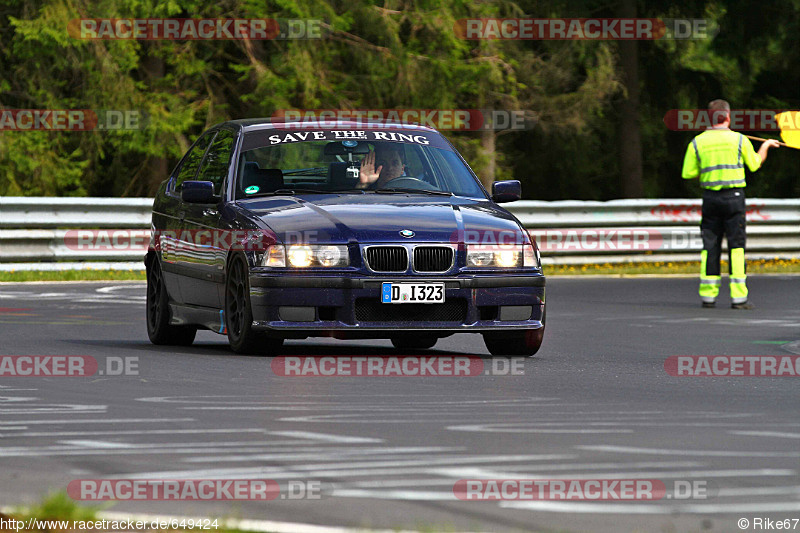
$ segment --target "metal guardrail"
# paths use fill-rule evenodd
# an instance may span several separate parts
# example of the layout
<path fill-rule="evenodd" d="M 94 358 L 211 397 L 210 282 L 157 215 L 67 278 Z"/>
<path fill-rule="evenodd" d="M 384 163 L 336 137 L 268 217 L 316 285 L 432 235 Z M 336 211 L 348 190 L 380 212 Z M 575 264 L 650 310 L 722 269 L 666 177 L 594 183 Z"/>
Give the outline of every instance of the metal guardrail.
<path fill-rule="evenodd" d="M 702 200 L 698 199 L 630 199 L 601 202 L 597 201 L 521 201 L 508 204 L 506 208 L 516 215 L 526 228 L 600 227 L 641 226 L 697 225 L 700 221 Z M 800 225 L 800 200 L 788 199 L 772 199 L 750 198 L 747 202 L 747 219 L 749 224 L 789 224 Z"/>
<path fill-rule="evenodd" d="M 702 199 L 634 199 L 602 202 L 592 201 L 522 201 L 509 204 L 508 208 L 537 239 L 545 264 L 575 264 L 659 261 L 696 261 L 702 246 L 700 228 Z M 800 258 L 800 200 L 751 198 L 747 200 L 747 249 L 749 258 Z"/>
<path fill-rule="evenodd" d="M 27 197 L 0 197 L 0 229 L 43 228 L 126 228 L 149 229 L 153 202 L 153 198 L 94 198 L 90 197 L 72 198 Z"/>
<path fill-rule="evenodd" d="M 698 253 L 702 246 L 699 229 L 702 202 L 698 199 L 637 199 L 602 202 L 590 201 L 520 201 L 505 205 L 537 239 L 545 264 L 577 264 L 636 261 L 677 261 L 698 260 Z M 0 270 L 50 270 L 96 268 L 142 268 L 142 250 L 138 248 L 112 247 L 105 249 L 78 249 L 71 243 L 75 233 L 68 230 L 80 228 L 132 230 L 137 233 L 149 230 L 153 199 L 0 197 Z M 751 198 L 747 200 L 748 258 L 800 257 L 800 200 Z"/>

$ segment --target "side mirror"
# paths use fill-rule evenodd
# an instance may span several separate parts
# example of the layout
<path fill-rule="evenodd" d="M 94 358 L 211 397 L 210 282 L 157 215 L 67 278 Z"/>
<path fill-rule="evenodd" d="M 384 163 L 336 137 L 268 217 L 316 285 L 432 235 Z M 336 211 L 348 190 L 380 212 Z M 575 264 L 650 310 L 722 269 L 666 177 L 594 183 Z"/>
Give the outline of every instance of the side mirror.
<path fill-rule="evenodd" d="M 182 183 L 181 194 L 181 198 L 184 202 L 191 203 L 198 203 L 202 204 L 213 203 L 217 200 L 214 195 L 214 186 L 212 182 L 208 181 L 185 181 Z"/>
<path fill-rule="evenodd" d="M 500 181 L 492 183 L 492 199 L 497 203 L 505 203 L 520 200 L 521 196 L 521 183 L 517 180 L 509 180 L 505 181 Z"/>

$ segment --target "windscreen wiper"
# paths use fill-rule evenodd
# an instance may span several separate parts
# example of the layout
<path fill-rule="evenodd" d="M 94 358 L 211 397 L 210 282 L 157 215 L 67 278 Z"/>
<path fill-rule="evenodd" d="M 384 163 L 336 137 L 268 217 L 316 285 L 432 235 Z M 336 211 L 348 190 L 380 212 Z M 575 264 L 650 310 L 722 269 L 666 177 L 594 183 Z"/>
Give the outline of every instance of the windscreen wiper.
<path fill-rule="evenodd" d="M 271 195 L 275 196 L 284 195 L 313 194 L 336 194 L 340 191 L 334 191 L 311 189 L 278 189 L 278 190 L 249 195 L 249 197 L 256 196 Z"/>
<path fill-rule="evenodd" d="M 314 167 L 308 168 L 291 170 L 283 171 L 282 173 L 284 176 L 289 175 L 317 175 L 321 172 L 327 173 L 327 167 Z"/>
<path fill-rule="evenodd" d="M 376 193 L 386 194 L 399 193 L 413 193 L 434 195 L 449 196 L 453 196 L 453 192 L 442 191 L 438 191 L 422 189 L 398 188 L 380 188 L 373 191 Z"/>
<path fill-rule="evenodd" d="M 262 196 L 279 196 L 288 195 L 311 194 L 364 194 L 367 192 L 361 189 L 337 190 L 300 189 L 280 189 L 273 191 L 267 191 L 248 195 L 247 198 L 250 198 Z"/>

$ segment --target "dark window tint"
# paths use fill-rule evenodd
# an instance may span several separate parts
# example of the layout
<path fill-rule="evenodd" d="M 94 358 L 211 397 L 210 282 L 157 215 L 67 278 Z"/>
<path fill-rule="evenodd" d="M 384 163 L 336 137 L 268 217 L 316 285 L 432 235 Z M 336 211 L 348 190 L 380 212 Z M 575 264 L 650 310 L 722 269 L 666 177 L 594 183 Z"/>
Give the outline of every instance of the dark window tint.
<path fill-rule="evenodd" d="M 197 179 L 201 181 L 211 181 L 214 185 L 214 190 L 215 194 L 220 194 L 221 187 L 227 175 L 233 149 L 234 141 L 234 133 L 226 129 L 221 129 L 214 139 L 202 163 L 199 175 Z"/>
<path fill-rule="evenodd" d="M 211 141 L 213 137 L 214 132 L 208 132 L 199 139 L 189 151 L 183 161 L 177 175 L 173 189 L 177 191 L 180 190 L 182 182 L 186 180 L 194 180 L 199 166 L 201 162 L 206 149 Z"/>

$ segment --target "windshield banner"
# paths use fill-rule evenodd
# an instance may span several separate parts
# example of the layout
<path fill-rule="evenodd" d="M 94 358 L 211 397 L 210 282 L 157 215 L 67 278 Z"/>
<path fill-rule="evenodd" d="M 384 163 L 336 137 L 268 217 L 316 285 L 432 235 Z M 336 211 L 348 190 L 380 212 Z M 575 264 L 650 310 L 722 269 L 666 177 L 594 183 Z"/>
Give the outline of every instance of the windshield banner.
<path fill-rule="evenodd" d="M 250 132 L 246 133 L 242 145 L 242 151 L 269 146 L 310 141 L 339 141 L 346 147 L 355 147 L 360 142 L 392 142 L 434 147 L 452 150 L 448 143 L 439 135 L 428 131 L 411 129 L 405 130 L 371 129 L 366 127 L 361 129 L 336 129 L 299 131 L 295 129 L 288 130 L 282 129 L 269 129 Z"/>

